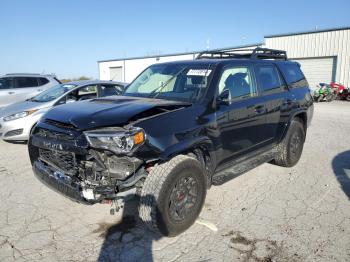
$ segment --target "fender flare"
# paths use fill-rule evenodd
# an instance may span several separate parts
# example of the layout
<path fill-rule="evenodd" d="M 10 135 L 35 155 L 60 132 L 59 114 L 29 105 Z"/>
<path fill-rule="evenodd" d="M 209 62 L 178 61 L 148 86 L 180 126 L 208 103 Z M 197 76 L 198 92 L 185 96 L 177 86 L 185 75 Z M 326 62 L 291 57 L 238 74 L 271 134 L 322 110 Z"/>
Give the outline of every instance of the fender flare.
<path fill-rule="evenodd" d="M 161 160 L 166 161 L 170 159 L 174 156 L 182 153 L 185 152 L 191 151 L 196 148 L 200 147 L 204 147 L 208 152 L 213 162 L 216 163 L 215 160 L 214 150 L 214 146 L 212 142 L 209 138 L 204 136 L 199 136 L 201 137 L 196 137 L 189 139 L 184 140 L 180 142 L 169 147 L 161 153 L 160 158 Z"/>
<path fill-rule="evenodd" d="M 210 188 L 212 184 L 212 177 L 214 173 L 216 166 L 216 157 L 214 152 L 214 146 L 211 140 L 208 137 L 202 136 L 200 137 L 196 137 L 191 139 L 185 140 L 166 149 L 160 156 L 160 161 L 168 161 L 173 157 L 179 154 L 187 153 L 191 152 L 196 154 L 196 151 L 201 151 L 205 167 L 205 172 L 207 179 L 207 188 Z"/>
<path fill-rule="evenodd" d="M 282 134 L 281 138 L 279 142 L 281 142 L 285 137 L 288 131 L 292 121 L 297 115 L 302 114 L 306 114 L 306 123 L 304 123 L 305 125 L 305 131 L 306 133 L 307 124 L 308 110 L 306 109 L 299 109 L 295 111 L 289 116 L 288 123 L 287 121 L 286 126 Z"/>

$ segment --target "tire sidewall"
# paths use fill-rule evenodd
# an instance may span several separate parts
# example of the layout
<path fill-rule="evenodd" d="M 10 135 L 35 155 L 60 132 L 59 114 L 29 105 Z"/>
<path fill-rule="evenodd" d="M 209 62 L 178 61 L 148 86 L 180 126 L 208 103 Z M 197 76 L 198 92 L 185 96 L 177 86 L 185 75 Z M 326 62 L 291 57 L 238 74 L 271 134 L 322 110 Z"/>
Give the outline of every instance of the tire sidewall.
<path fill-rule="evenodd" d="M 157 203 L 157 210 L 156 217 L 159 230 L 163 235 L 172 236 L 178 235 L 190 227 L 194 223 L 201 211 L 205 201 L 206 193 L 206 179 L 204 175 L 203 171 L 198 162 L 198 164 L 190 159 L 189 159 L 174 167 L 168 175 L 163 184 L 158 196 Z M 169 201 L 170 195 L 177 181 L 184 177 L 187 177 L 190 176 L 194 178 L 198 186 L 197 189 L 197 200 L 194 207 L 192 208 L 191 212 L 185 219 L 181 221 L 177 221 L 173 220 L 170 216 L 169 207 Z"/>
<path fill-rule="evenodd" d="M 287 156 L 288 164 L 289 166 L 293 166 L 298 162 L 301 157 L 303 151 L 303 147 L 305 139 L 305 131 L 303 125 L 299 121 L 293 120 L 290 127 L 287 143 Z M 292 150 L 291 145 L 293 137 L 298 131 L 299 134 L 301 139 L 300 140 L 299 148 L 298 150 L 298 154 L 294 156 L 293 155 L 291 151 Z"/>

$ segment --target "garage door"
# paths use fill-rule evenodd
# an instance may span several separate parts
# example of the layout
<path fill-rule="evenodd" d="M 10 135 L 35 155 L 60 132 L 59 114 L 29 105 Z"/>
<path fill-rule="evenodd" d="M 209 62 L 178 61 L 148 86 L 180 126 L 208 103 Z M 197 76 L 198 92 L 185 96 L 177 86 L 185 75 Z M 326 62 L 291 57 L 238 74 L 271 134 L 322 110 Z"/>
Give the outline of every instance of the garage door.
<path fill-rule="evenodd" d="M 110 67 L 110 80 L 116 81 L 120 81 L 120 82 L 124 81 L 123 78 L 123 68 L 121 67 Z"/>
<path fill-rule="evenodd" d="M 335 57 L 328 57 L 324 58 L 314 58 L 296 59 L 292 59 L 292 60 L 299 62 L 304 73 L 309 83 L 310 87 L 314 87 L 320 83 L 324 82 L 325 83 L 329 83 L 335 80 L 335 75 L 336 61 Z"/>

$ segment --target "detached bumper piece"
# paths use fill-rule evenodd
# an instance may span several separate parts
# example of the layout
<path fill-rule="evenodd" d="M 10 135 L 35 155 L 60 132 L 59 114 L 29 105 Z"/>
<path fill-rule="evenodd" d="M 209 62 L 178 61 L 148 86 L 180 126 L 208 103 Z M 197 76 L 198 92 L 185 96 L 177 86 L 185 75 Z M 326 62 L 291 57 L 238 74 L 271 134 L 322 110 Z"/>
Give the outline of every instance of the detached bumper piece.
<path fill-rule="evenodd" d="M 33 164 L 33 170 L 35 175 L 41 182 L 49 187 L 55 191 L 72 200 L 76 202 L 84 204 L 89 205 L 96 203 L 98 201 L 92 200 L 94 201 L 87 200 L 83 197 L 78 184 L 73 181 L 69 176 L 67 176 L 60 172 L 51 170 L 48 166 L 45 166 L 41 161 L 35 161 Z"/>

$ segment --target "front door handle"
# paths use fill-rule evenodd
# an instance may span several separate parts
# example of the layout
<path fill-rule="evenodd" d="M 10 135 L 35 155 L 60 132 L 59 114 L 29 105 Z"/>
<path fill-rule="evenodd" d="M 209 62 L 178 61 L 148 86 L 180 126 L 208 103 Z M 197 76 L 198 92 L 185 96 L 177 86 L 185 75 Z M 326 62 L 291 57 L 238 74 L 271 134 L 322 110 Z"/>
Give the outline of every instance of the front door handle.
<path fill-rule="evenodd" d="M 12 91 L 9 91 L 8 94 L 11 94 L 9 95 L 14 94 L 16 93 Z"/>
<path fill-rule="evenodd" d="M 44 90 L 42 89 L 37 89 L 38 92 L 42 92 Z"/>
<path fill-rule="evenodd" d="M 283 104 L 286 105 L 291 105 L 292 104 L 292 100 L 290 99 L 288 99 L 284 101 Z"/>

